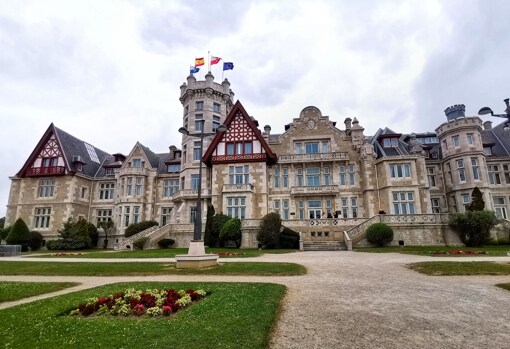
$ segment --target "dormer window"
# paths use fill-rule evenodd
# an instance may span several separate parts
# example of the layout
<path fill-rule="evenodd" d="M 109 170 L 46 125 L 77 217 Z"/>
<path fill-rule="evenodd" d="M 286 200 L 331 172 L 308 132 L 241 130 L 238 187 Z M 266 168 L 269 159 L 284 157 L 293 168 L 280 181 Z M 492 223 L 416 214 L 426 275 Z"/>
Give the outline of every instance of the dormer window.
<path fill-rule="evenodd" d="M 491 156 L 492 154 L 492 147 L 488 146 L 484 146 L 483 149 L 484 154 L 487 156 Z"/>
<path fill-rule="evenodd" d="M 136 168 L 141 168 L 142 163 L 141 160 L 142 159 L 133 159 L 133 167 Z"/>
<path fill-rule="evenodd" d="M 105 168 L 105 175 L 114 175 L 115 173 L 114 174 L 114 169 L 112 168 Z"/>
<path fill-rule="evenodd" d="M 253 151 L 252 146 L 252 142 L 237 142 L 235 143 L 227 143 L 226 147 L 227 155 L 250 154 L 252 154 Z"/>
<path fill-rule="evenodd" d="M 395 138 L 384 138 L 383 141 L 383 147 L 386 148 L 397 148 L 398 146 L 398 138 L 393 137 Z"/>
<path fill-rule="evenodd" d="M 170 173 L 180 172 L 180 164 L 171 164 L 167 165 L 167 172 Z"/>

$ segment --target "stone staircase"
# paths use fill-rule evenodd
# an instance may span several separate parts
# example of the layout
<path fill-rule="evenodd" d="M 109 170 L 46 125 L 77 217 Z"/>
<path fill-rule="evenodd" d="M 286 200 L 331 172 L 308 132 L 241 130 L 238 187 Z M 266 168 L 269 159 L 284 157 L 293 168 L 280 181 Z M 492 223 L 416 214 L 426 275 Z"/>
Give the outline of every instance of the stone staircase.
<path fill-rule="evenodd" d="M 346 244 L 342 241 L 304 241 L 303 244 L 304 251 L 334 251 L 347 250 L 347 248 Z"/>

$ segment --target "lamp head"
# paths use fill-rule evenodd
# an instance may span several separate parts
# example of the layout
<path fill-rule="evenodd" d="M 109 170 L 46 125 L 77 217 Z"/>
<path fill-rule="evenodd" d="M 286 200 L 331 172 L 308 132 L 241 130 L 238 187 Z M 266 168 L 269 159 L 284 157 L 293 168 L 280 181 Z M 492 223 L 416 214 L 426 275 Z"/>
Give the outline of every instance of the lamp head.
<path fill-rule="evenodd" d="M 510 127 L 508 121 L 503 128 L 503 129 L 505 132 L 509 132 L 510 131 Z"/>
<path fill-rule="evenodd" d="M 220 124 L 217 128 L 216 132 L 219 133 L 223 133 L 227 131 L 227 127 L 223 124 Z"/>
<path fill-rule="evenodd" d="M 484 107 L 479 110 L 478 115 L 485 115 L 489 114 L 494 115 L 494 114 L 491 108 L 487 107 Z"/>
<path fill-rule="evenodd" d="M 189 131 L 184 127 L 180 127 L 178 131 L 178 132 L 183 134 L 185 135 L 189 135 Z"/>

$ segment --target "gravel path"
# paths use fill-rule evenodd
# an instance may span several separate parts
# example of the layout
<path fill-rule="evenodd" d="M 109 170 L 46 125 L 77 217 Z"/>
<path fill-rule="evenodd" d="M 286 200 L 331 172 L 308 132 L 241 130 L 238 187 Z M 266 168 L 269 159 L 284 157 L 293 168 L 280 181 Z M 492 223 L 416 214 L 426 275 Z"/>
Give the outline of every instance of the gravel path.
<path fill-rule="evenodd" d="M 21 301 L 0 304 L 2 308 L 25 302 L 109 283 L 128 281 L 212 281 L 273 282 L 287 285 L 288 291 L 283 303 L 281 315 L 270 342 L 270 348 L 393 348 L 510 348 L 510 292 L 493 286 L 498 283 L 510 283 L 510 276 L 433 277 L 419 274 L 404 267 L 409 262 L 444 260 L 450 261 L 487 260 L 510 262 L 510 257 L 431 257 L 397 254 L 342 252 L 305 252 L 277 255 L 266 255 L 257 258 L 221 259 L 226 262 L 243 261 L 284 261 L 301 263 L 307 267 L 309 273 L 303 276 L 287 277 L 162 276 L 126 277 L 92 277 L 0 276 L 1 281 L 75 281 L 83 284 L 73 288 L 31 298 Z M 8 258 L 11 260 L 34 260 L 30 259 Z M 96 259 L 95 262 L 113 261 Z"/>

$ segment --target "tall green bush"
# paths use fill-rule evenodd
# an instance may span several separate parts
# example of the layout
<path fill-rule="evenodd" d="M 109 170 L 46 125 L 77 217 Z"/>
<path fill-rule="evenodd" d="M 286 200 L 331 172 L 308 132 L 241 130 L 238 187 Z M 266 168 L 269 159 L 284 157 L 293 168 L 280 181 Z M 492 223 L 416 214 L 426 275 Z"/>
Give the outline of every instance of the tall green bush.
<path fill-rule="evenodd" d="M 37 231 L 31 231 L 31 240 L 29 245 L 32 251 L 35 251 L 40 249 L 42 245 L 43 238 L 42 234 Z"/>
<path fill-rule="evenodd" d="M 449 224 L 458 234 L 461 240 L 466 246 L 473 247 L 482 246 L 490 237 L 490 230 L 497 224 L 498 220 L 494 212 L 489 210 L 482 210 L 480 211 L 468 211 L 461 213 L 452 213 L 449 217 Z"/>
<path fill-rule="evenodd" d="M 103 229 L 104 237 L 103 245 L 103 249 L 106 249 L 108 246 L 108 242 L 109 236 L 111 236 L 116 232 L 116 228 L 113 221 L 104 221 L 99 224 L 99 227 Z"/>
<path fill-rule="evenodd" d="M 79 250 L 89 248 L 91 247 L 91 240 L 89 234 L 88 222 L 85 219 L 81 218 L 77 222 L 73 222 L 70 218 L 65 224 L 64 222 L 63 228 L 59 232 L 59 239 L 53 240 L 47 242 L 46 247 L 50 250 Z"/>
<path fill-rule="evenodd" d="M 393 231 L 391 227 L 383 223 L 374 223 L 368 227 L 366 235 L 367 241 L 371 243 L 381 247 L 388 243 L 392 241 L 394 236 Z"/>
<path fill-rule="evenodd" d="M 220 239 L 223 241 L 233 241 L 237 248 L 239 248 L 241 244 L 241 220 L 238 218 L 232 218 L 226 222 L 221 229 L 220 234 Z"/>
<path fill-rule="evenodd" d="M 221 241 L 220 236 L 220 232 L 223 227 L 228 220 L 230 220 L 230 217 L 221 213 L 219 213 L 215 215 L 214 214 L 213 221 L 211 228 L 211 239 L 213 239 L 217 242 L 213 245 L 207 245 L 210 247 L 219 247 L 217 246 L 223 247 L 223 241 Z"/>
<path fill-rule="evenodd" d="M 126 228 L 124 233 L 126 238 L 134 235 L 147 229 L 158 225 L 158 222 L 154 221 L 142 221 L 142 222 L 131 224 Z"/>
<path fill-rule="evenodd" d="M 99 234 L 98 233 L 97 227 L 93 224 L 89 222 L 87 226 L 88 233 L 91 241 L 91 247 L 95 247 L 97 246 Z"/>
<path fill-rule="evenodd" d="M 276 213 L 269 213 L 263 217 L 260 225 L 260 229 L 257 235 L 257 241 L 261 244 L 263 248 L 271 249 L 280 248 L 280 234 L 282 223 L 280 215 Z"/>
<path fill-rule="evenodd" d="M 10 231 L 10 228 L 12 227 L 6 227 L 2 229 L 0 229 L 0 240 L 5 240 L 7 237 Z"/>
<path fill-rule="evenodd" d="M 472 192 L 471 197 L 471 202 L 466 208 L 467 211 L 480 211 L 484 210 L 485 206 L 485 203 L 483 199 L 483 195 L 479 188 L 475 187 Z"/>
<path fill-rule="evenodd" d="M 299 233 L 294 231 L 290 228 L 284 227 L 280 234 L 280 248 L 289 249 L 299 249 Z"/>
<path fill-rule="evenodd" d="M 7 244 L 20 245 L 22 246 L 22 251 L 27 251 L 31 240 L 31 235 L 30 231 L 28 227 L 22 218 L 18 218 L 14 224 L 11 228 L 6 238 Z"/>
<path fill-rule="evenodd" d="M 212 231 L 213 221 L 215 213 L 215 210 L 213 205 L 209 205 L 207 208 L 206 224 L 205 228 L 204 237 L 204 241 L 205 245 L 212 247 L 215 247 L 217 244 L 217 238 L 212 235 Z"/>

